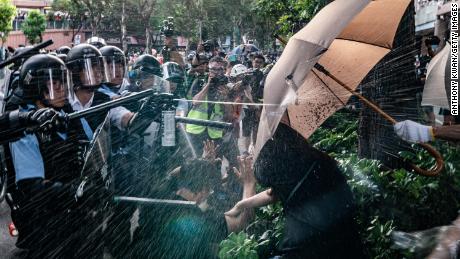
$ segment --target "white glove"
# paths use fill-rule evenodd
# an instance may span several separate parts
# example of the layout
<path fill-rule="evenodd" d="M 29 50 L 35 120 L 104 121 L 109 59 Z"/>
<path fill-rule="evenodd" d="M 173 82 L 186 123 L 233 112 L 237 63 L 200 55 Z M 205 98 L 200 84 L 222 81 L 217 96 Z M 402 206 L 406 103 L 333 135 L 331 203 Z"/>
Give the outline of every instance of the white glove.
<path fill-rule="evenodd" d="M 428 142 L 434 140 L 434 137 L 432 133 L 432 126 L 426 126 L 410 120 L 404 120 L 406 121 L 399 122 L 394 125 L 394 129 L 396 134 L 401 138 L 406 141 L 416 143 L 423 143 Z"/>

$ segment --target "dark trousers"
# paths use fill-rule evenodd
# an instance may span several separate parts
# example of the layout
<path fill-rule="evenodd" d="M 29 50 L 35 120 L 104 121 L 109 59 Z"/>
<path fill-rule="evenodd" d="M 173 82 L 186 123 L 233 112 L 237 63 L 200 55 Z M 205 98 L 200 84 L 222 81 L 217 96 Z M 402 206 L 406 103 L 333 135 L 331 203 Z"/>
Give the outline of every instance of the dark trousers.
<path fill-rule="evenodd" d="M 78 207 L 73 199 L 73 193 L 69 188 L 70 185 L 64 185 L 58 182 L 45 182 L 39 178 L 18 181 L 17 186 L 17 190 L 14 196 L 15 201 L 19 208 L 12 217 L 19 233 L 17 247 L 29 250 L 28 258 L 102 258 L 102 254 L 103 250 L 101 237 L 102 221 L 95 218 L 92 213 L 89 213 L 84 203 Z"/>

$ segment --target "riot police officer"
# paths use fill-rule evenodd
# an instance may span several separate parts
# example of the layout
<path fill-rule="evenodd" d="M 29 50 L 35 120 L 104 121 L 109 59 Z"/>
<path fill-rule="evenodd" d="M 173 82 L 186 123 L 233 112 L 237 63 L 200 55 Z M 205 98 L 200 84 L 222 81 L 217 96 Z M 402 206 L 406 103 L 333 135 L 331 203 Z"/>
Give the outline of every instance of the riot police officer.
<path fill-rule="evenodd" d="M 16 245 L 29 250 L 29 258 L 48 258 L 63 257 L 70 258 L 76 255 L 84 256 L 79 242 L 74 237 L 72 232 L 66 232 L 71 229 L 67 223 L 68 211 L 72 209 L 73 189 L 81 160 L 78 159 L 79 141 L 86 137 L 80 123 L 76 121 L 57 128 L 55 132 L 28 134 L 19 140 L 10 144 L 12 167 L 11 171 L 15 173 L 15 184 L 9 187 L 9 191 L 12 195 L 14 203 L 12 207 L 12 218 L 19 232 L 19 236 Z M 17 97 L 21 99 L 21 110 L 26 110 L 47 107 L 66 113 L 73 111 L 67 101 L 72 90 L 67 79 L 68 74 L 65 65 L 59 58 L 44 54 L 39 54 L 28 59 L 21 67 Z M 65 246 L 56 246 L 63 243 L 69 244 Z"/>
<path fill-rule="evenodd" d="M 122 50 L 114 46 L 106 46 L 99 49 L 103 58 L 104 65 L 105 71 L 106 81 L 103 85 L 99 90 L 113 96 L 112 98 L 119 94 L 120 88 L 124 82 L 124 80 L 126 73 L 126 59 L 124 54 Z"/>
<path fill-rule="evenodd" d="M 112 128 L 111 132 L 112 154 L 110 168 L 113 173 L 114 179 L 114 191 L 115 195 L 128 196 L 133 196 L 133 187 L 135 184 L 135 174 L 133 171 L 136 161 L 136 154 L 130 153 L 131 148 L 136 142 L 136 138 L 132 138 L 126 131 L 122 131 L 116 128 Z M 123 258 L 127 257 L 129 250 L 126 244 L 130 242 L 130 233 L 131 223 L 130 221 L 137 206 L 126 206 L 123 204 L 114 204 L 108 218 L 105 236 L 105 243 L 113 257 L 118 258 Z M 106 80 L 97 91 L 105 94 L 112 99 L 116 99 L 122 96 L 120 90 L 122 85 L 126 86 L 126 82 L 124 82 L 126 71 L 126 61 L 123 51 L 114 46 L 105 46 L 100 49 L 104 63 Z M 134 109 L 137 103 L 127 105 Z"/>
<path fill-rule="evenodd" d="M 185 97 L 186 92 L 185 89 L 186 80 L 184 70 L 178 63 L 174 62 L 167 62 L 162 65 L 163 77 L 163 79 L 167 80 L 169 82 L 170 86 L 170 92 L 179 97 Z"/>
<path fill-rule="evenodd" d="M 133 65 L 132 64 L 131 70 L 128 75 L 130 83 L 130 89 L 135 92 L 140 91 L 151 88 L 156 86 L 162 76 L 162 71 L 160 62 L 153 56 L 148 54 L 143 54 L 137 58 Z"/>
<path fill-rule="evenodd" d="M 89 44 L 79 44 L 70 50 L 67 56 L 67 65 L 71 74 L 71 77 L 75 94 L 71 101 L 72 108 L 77 111 L 85 109 L 112 100 L 107 94 L 96 91 L 105 81 L 105 68 L 101 52 L 95 47 Z M 108 115 L 113 125 L 120 129 L 124 129 L 128 126 L 133 114 L 121 106 L 111 110 Z M 85 130 L 88 135 L 92 135 L 94 131 L 105 119 L 106 113 L 102 111 L 85 117 L 86 123 L 82 119 Z"/>

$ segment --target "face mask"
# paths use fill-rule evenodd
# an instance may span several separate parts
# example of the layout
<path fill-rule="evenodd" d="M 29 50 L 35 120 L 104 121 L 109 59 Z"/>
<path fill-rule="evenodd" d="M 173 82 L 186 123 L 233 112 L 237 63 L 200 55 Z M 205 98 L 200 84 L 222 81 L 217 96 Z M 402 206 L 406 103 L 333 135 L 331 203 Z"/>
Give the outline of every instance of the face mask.
<path fill-rule="evenodd" d="M 431 45 L 432 50 L 435 52 L 437 51 L 438 47 L 438 45 Z"/>

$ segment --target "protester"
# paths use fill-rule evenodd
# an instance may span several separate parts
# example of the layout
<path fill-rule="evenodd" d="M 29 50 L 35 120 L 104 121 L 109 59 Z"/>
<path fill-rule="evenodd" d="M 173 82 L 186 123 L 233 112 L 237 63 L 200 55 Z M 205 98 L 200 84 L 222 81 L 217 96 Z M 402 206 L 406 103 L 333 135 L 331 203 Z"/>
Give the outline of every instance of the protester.
<path fill-rule="evenodd" d="M 216 158 L 217 153 L 214 143 L 206 142 L 204 149 L 203 157 L 186 161 L 183 165 L 168 173 L 158 186 L 155 195 L 164 199 L 173 200 L 183 200 L 197 203 L 197 207 L 182 207 L 178 205 L 165 207 L 161 206 L 150 210 L 150 217 L 143 218 L 147 222 L 140 222 L 142 227 L 139 232 L 143 237 L 142 242 L 146 242 L 141 246 L 148 249 L 136 251 L 136 256 L 146 258 L 213 258 L 217 255 L 216 247 L 229 233 L 239 231 L 249 224 L 254 214 L 252 210 L 247 210 L 237 217 L 224 216 L 224 211 L 233 205 L 228 206 L 229 200 L 229 195 L 224 189 L 219 167 L 220 162 Z M 250 167 L 253 160 L 241 158 L 239 170 L 235 169 L 235 173 L 241 181 L 243 189 L 243 199 L 255 195 L 255 180 Z M 180 248 L 176 244 L 181 244 Z"/>
<path fill-rule="evenodd" d="M 304 138 L 286 125 L 280 124 L 273 138 L 266 143 L 254 164 L 254 173 L 258 183 L 270 189 L 237 203 L 234 208 L 226 213 L 227 216 L 237 216 L 246 209 L 264 206 L 279 200 L 283 207 L 283 212 L 286 219 L 283 240 L 279 251 L 283 258 L 364 258 L 356 224 L 354 219 L 355 211 L 353 196 L 345 179 L 333 159 L 310 146 Z"/>

